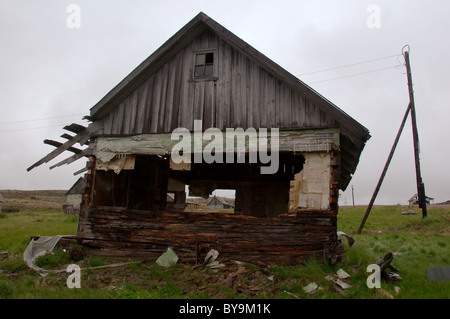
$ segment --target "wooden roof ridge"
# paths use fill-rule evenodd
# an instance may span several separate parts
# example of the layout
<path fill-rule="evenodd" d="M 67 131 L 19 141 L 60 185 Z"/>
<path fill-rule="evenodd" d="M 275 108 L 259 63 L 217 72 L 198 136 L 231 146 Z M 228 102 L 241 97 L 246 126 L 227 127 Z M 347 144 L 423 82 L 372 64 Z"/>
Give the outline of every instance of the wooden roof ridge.
<path fill-rule="evenodd" d="M 197 16 L 196 16 L 170 38 L 120 82 L 96 104 L 90 110 L 90 117 L 92 121 L 99 120 L 111 111 L 125 98 L 130 94 L 154 72 L 155 72 L 166 62 L 180 50 L 182 49 L 208 28 L 228 43 L 256 61 L 260 66 L 270 73 L 278 77 L 303 94 L 323 111 L 335 117 L 338 122 L 348 130 L 353 133 L 359 135 L 359 143 L 365 143 L 370 137 L 369 130 L 355 120 L 341 109 L 303 82 L 234 34 L 201 11 Z"/>

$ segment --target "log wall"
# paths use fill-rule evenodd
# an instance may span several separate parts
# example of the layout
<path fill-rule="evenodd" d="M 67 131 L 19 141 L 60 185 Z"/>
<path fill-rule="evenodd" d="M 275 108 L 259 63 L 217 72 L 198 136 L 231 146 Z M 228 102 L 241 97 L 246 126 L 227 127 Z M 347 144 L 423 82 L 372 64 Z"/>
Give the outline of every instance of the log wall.
<path fill-rule="evenodd" d="M 261 218 L 242 215 L 213 213 L 133 211 L 120 208 L 93 206 L 83 206 L 80 213 L 77 238 L 81 244 L 94 248 L 102 248 L 105 255 L 126 255 L 143 257 L 155 260 L 170 247 L 174 249 L 182 262 L 198 262 L 203 260 L 210 248 L 218 250 L 221 258 L 268 264 L 293 264 L 300 263 L 311 257 L 334 262 L 342 257 L 342 250 L 336 235 L 336 212 L 330 210 L 289 212 L 276 218 Z"/>

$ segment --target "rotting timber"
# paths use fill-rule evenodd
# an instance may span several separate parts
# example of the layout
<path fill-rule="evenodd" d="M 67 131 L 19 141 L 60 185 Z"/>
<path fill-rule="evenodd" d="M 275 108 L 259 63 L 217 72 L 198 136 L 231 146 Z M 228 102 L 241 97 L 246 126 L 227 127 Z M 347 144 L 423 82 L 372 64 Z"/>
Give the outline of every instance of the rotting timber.
<path fill-rule="evenodd" d="M 222 258 L 268 264 L 280 263 L 285 264 L 293 264 L 301 262 L 311 257 L 324 261 L 336 262 L 342 258 L 343 252 L 342 245 L 337 241 L 336 228 L 336 214 L 333 210 L 311 211 L 300 211 L 283 214 L 276 218 L 258 217 L 231 214 L 188 212 L 160 212 L 136 211 L 118 208 L 95 206 L 84 206 L 81 210 L 77 237 L 83 245 L 94 248 L 100 248 L 105 255 L 138 256 L 155 260 L 170 246 L 176 251 L 182 262 L 200 263 L 211 248 L 218 250 Z"/>
<path fill-rule="evenodd" d="M 94 176 L 90 178 L 94 187 L 85 194 L 86 204 L 81 208 L 77 236 L 79 243 L 92 248 L 97 248 L 101 254 L 127 256 L 155 259 L 169 247 L 174 248 L 182 262 L 200 262 L 211 248 L 219 251 L 222 258 L 267 264 L 296 264 L 312 258 L 332 263 L 339 262 L 343 257 L 343 248 L 337 238 L 337 222 L 339 178 L 339 161 L 338 150 L 329 151 L 330 160 L 325 183 L 330 189 L 325 208 L 302 208 L 293 202 L 297 191 L 295 183 L 289 183 L 301 173 L 273 176 L 269 182 L 251 180 L 245 175 L 242 182 L 236 179 L 244 173 L 238 171 L 233 177 L 231 170 L 226 174 L 210 169 L 199 178 L 208 179 L 216 186 L 240 189 L 241 183 L 253 185 L 245 188 L 246 199 L 237 198 L 235 214 L 186 211 L 171 211 L 165 208 L 164 200 L 166 191 L 158 191 L 160 187 L 167 189 L 167 184 L 147 188 L 147 194 L 153 193 L 152 196 L 147 196 L 145 202 L 137 203 L 137 199 L 143 200 L 140 194 L 135 199 L 126 197 L 134 193 L 134 188 L 140 189 L 141 182 L 135 176 L 134 183 L 128 184 L 132 179 L 129 171 L 122 171 L 118 174 L 101 171 L 89 170 Z M 274 206 L 278 213 L 272 215 L 266 208 L 270 204 L 258 203 L 262 199 L 256 194 L 265 188 L 277 195 L 291 193 L 280 204 Z M 164 160 L 160 159 L 159 169 L 153 175 L 162 177 L 154 180 L 165 181 L 174 171 L 168 170 Z M 106 195 L 107 191 L 103 191 L 105 180 L 112 178 L 116 178 L 116 189 L 110 191 L 116 199 Z M 134 175 L 143 178 L 142 165 L 150 161 L 137 158 L 134 168 L 138 172 Z M 288 188 L 276 191 L 269 188 L 284 180 Z M 197 175 L 198 171 L 187 171 L 185 176 Z M 113 202 L 117 207 L 100 205 Z M 301 166 L 301 172 L 308 172 L 307 168 Z M 148 209 L 132 209 L 128 207 L 144 207 Z M 152 161 L 151 166 L 159 167 Z M 224 180 L 224 175 L 228 175 L 228 180 Z M 264 212 L 258 211 L 259 206 Z M 202 186 L 209 181 L 203 181 Z"/>

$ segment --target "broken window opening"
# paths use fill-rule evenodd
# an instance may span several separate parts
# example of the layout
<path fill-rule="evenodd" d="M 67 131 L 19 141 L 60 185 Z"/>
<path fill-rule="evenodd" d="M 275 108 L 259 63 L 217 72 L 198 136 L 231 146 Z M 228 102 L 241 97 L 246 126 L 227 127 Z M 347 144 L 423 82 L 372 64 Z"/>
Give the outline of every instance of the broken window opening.
<path fill-rule="evenodd" d="M 214 53 L 212 52 L 203 52 L 201 53 L 196 53 L 195 55 L 194 74 L 194 78 L 208 77 L 214 75 Z"/>
<path fill-rule="evenodd" d="M 160 158 L 157 156 L 136 156 L 135 165 L 134 170 L 123 170 L 117 174 L 112 170 L 96 170 L 94 179 L 93 202 L 93 206 L 101 206 L 122 207 L 127 209 L 157 211 L 166 209 L 166 203 L 168 176 L 168 159 Z"/>

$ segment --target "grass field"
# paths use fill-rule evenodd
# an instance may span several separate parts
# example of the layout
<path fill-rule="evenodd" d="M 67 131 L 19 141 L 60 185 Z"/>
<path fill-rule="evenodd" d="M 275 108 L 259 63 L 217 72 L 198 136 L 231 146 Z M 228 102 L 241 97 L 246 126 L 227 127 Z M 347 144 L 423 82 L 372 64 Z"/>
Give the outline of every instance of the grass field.
<path fill-rule="evenodd" d="M 63 215 L 60 210 L 46 209 L 23 211 L 12 213 L 0 213 L 0 251 L 7 251 L 9 257 L 0 261 L 0 298 L 20 299 L 25 298 L 229 298 L 267 298 L 372 299 L 385 298 L 408 299 L 448 299 L 450 295 L 450 282 L 434 282 L 427 279 L 426 272 L 428 268 L 450 265 L 450 208 L 429 208 L 429 217 L 423 220 L 421 215 L 400 215 L 406 207 L 396 206 L 379 206 L 373 208 L 362 234 L 355 234 L 366 207 L 340 207 L 337 228 L 354 237 L 356 243 L 349 248 L 345 240 L 346 260 L 340 265 L 332 266 L 312 260 L 303 265 L 263 267 L 249 264 L 239 265 L 231 261 L 226 262 L 226 267 L 215 272 L 204 265 L 194 265 L 179 263 L 170 269 L 162 268 L 153 261 L 136 262 L 121 267 L 81 270 L 81 289 L 69 289 L 66 285 L 68 273 L 42 275 L 28 268 L 22 257 L 31 235 L 39 235 L 76 234 L 77 215 Z M 365 283 L 368 276 L 367 267 L 389 252 L 395 253 L 393 263 L 403 280 L 396 282 L 381 282 L 381 289 L 369 289 Z M 61 248 L 36 260 L 39 267 L 47 269 L 64 269 L 69 264 L 74 263 Z M 341 267 L 351 276 L 344 281 L 352 286 L 343 293 L 338 291 L 334 283 L 324 278 L 328 275 L 333 275 Z M 123 260 L 94 256 L 87 256 L 76 262 L 81 268 L 108 265 Z M 312 282 L 317 283 L 322 289 L 307 295 L 302 288 Z"/>

